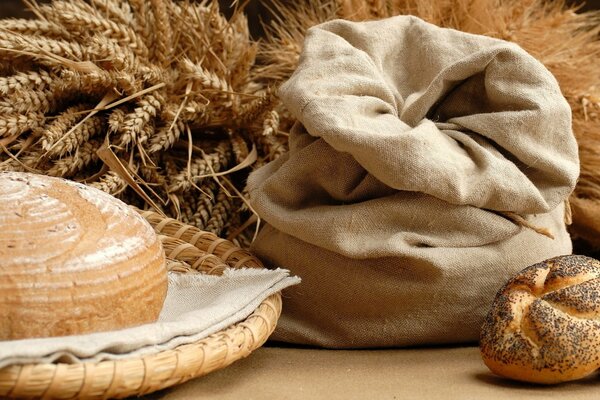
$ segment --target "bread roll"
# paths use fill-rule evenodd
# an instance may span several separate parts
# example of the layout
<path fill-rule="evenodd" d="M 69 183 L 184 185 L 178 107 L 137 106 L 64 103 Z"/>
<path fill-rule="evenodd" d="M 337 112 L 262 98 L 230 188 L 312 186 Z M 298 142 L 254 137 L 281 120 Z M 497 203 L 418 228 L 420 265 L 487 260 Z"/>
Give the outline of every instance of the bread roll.
<path fill-rule="evenodd" d="M 483 324 L 480 341 L 480 350 L 485 363 L 495 374 L 522 381 L 550 384 L 583 378 L 600 367 L 600 262 L 591 258 L 582 256 L 560 256 L 528 267 L 512 279 L 499 291 Z"/>
<path fill-rule="evenodd" d="M 118 329 L 156 321 L 166 296 L 167 280 L 164 251 L 161 244 L 151 226 L 138 214 L 122 202 L 96 189 L 61 179 L 25 173 L 3 172 L 0 176 L 0 340 L 70 335 Z"/>

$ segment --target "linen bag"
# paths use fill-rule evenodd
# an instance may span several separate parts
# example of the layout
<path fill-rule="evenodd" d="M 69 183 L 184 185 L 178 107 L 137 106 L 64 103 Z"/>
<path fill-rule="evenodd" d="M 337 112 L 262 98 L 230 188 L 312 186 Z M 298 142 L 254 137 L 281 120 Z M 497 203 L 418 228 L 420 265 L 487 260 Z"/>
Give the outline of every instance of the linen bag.
<path fill-rule="evenodd" d="M 309 29 L 297 70 L 279 91 L 282 101 L 298 120 L 289 137 L 290 153 L 252 173 L 248 182 L 251 204 L 267 224 L 260 232 L 252 250 L 269 265 L 285 267 L 301 277 L 304 283 L 285 292 L 284 311 L 273 339 L 338 348 L 408 345 L 476 341 L 482 321 L 496 291 L 514 272 L 550 257 L 571 253 L 571 242 L 565 227 L 565 202 L 574 187 L 579 171 L 577 147 L 571 128 L 571 112 L 554 77 L 537 61 L 514 43 L 433 26 L 413 16 L 401 16 L 379 21 L 358 23 L 336 20 Z M 534 227 L 547 230 L 554 238 L 538 233 Z"/>

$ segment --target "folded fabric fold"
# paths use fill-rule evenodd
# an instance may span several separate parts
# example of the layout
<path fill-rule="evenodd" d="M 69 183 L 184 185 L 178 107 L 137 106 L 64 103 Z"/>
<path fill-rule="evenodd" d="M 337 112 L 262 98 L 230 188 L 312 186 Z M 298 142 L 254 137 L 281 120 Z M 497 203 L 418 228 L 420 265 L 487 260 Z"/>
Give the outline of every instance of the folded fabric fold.
<path fill-rule="evenodd" d="M 223 329 L 248 317 L 264 299 L 288 286 L 299 283 L 299 278 L 289 276 L 288 271 L 281 269 L 274 270 L 258 269 L 226 269 L 221 277 L 202 274 L 191 274 L 169 273 L 169 284 L 167 296 L 158 321 L 152 324 L 148 324 L 122 330 L 61 337 L 0 341 L 0 368 L 10 365 L 39 363 L 62 362 L 68 363 L 109 360 L 138 357 L 174 348 L 181 345 L 195 342 Z"/>

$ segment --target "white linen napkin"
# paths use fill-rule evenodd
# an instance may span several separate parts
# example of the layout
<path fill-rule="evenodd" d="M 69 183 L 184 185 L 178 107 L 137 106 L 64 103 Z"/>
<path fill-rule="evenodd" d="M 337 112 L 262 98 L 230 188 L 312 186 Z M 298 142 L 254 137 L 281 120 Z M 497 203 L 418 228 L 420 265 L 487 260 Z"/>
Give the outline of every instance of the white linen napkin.
<path fill-rule="evenodd" d="M 221 277 L 202 274 L 183 274 L 170 272 L 167 297 L 157 322 L 120 330 L 81 335 L 4 341 L 0 341 L 0 368 L 16 364 L 63 362 L 69 363 L 120 359 L 140 356 L 174 348 L 180 345 L 195 342 L 223 329 L 248 317 L 260 304 L 264 299 L 286 287 L 299 283 L 299 278 L 289 276 L 289 271 L 282 269 L 271 270 L 265 269 L 226 269 Z"/>

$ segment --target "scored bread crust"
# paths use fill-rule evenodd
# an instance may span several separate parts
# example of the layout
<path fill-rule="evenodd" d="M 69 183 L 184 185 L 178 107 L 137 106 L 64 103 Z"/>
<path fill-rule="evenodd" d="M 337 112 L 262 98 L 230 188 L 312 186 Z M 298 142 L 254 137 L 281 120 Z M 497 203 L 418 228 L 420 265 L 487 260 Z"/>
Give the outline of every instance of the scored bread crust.
<path fill-rule="evenodd" d="M 60 179 L 26 173 L 2 172 L 0 179 L 0 340 L 71 335 L 119 329 L 156 321 L 163 305 L 167 289 L 167 277 L 164 252 L 160 241 L 151 226 L 139 214 L 117 199 L 94 188 Z"/>
<path fill-rule="evenodd" d="M 600 367 L 600 262 L 589 257 L 572 255 L 556 257 L 526 268 L 509 281 L 498 293 L 484 322 L 480 338 L 480 350 L 484 361 L 491 371 L 499 375 L 522 381 L 550 384 L 582 378 L 592 373 Z"/>

